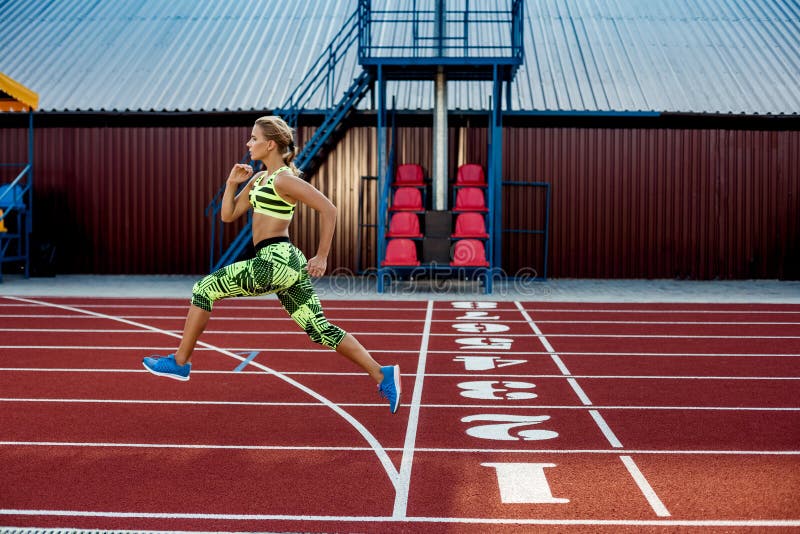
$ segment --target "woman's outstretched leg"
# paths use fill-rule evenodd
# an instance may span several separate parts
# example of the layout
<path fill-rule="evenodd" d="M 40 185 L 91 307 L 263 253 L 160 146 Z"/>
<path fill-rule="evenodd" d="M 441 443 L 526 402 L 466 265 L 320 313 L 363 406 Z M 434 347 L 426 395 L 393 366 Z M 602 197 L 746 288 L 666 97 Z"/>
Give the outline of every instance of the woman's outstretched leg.
<path fill-rule="evenodd" d="M 347 333 L 335 349 L 341 355 L 345 357 L 363 369 L 379 384 L 383 378 L 380 365 L 374 360 L 370 354 L 351 334 Z"/>
<path fill-rule="evenodd" d="M 191 367 L 191 357 L 197 341 L 207 326 L 211 313 L 213 303 L 221 298 L 259 294 L 259 284 L 254 278 L 254 274 L 264 262 L 255 258 L 229 265 L 201 279 L 193 286 L 191 304 L 185 321 L 183 335 L 179 346 L 175 353 L 162 357 L 153 356 L 144 358 L 143 364 L 146 369 L 154 374 L 184 381 L 188 380 Z"/>
<path fill-rule="evenodd" d="M 382 367 L 374 360 L 370 354 L 358 341 L 355 337 L 347 333 L 342 340 L 335 348 L 337 352 L 362 368 L 378 383 L 378 392 L 389 402 L 392 413 L 396 412 L 399 407 L 401 390 L 399 365 Z"/>
<path fill-rule="evenodd" d="M 154 374 L 184 381 L 188 380 L 191 369 L 191 355 L 198 339 L 204 330 L 212 313 L 191 304 L 185 323 L 182 339 L 177 351 L 165 357 L 145 357 L 142 363 L 146 369 Z"/>
<path fill-rule="evenodd" d="M 185 322 L 182 338 L 178 349 L 175 354 L 175 360 L 179 365 L 183 365 L 191 361 L 191 357 L 197 341 L 205 329 L 212 313 L 194 305 L 191 305 Z"/>

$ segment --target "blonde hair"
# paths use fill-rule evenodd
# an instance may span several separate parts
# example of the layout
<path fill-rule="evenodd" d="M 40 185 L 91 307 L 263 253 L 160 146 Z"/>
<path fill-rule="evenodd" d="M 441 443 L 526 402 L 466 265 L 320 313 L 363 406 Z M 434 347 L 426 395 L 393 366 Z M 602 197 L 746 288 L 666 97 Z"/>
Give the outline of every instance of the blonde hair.
<path fill-rule="evenodd" d="M 260 127 L 262 132 L 266 139 L 275 141 L 281 150 L 282 157 L 285 164 L 290 167 L 291 171 L 298 177 L 302 176 L 302 172 L 295 166 L 293 162 L 298 152 L 294 142 L 294 131 L 280 116 L 264 116 L 257 119 L 255 123 Z"/>

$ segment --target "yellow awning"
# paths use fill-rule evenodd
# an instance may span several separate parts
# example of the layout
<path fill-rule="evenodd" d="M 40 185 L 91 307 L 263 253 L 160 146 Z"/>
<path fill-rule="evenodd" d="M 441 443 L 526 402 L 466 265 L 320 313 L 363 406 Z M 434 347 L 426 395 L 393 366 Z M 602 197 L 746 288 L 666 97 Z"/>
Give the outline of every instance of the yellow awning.
<path fill-rule="evenodd" d="M 0 111 L 27 111 L 38 108 L 38 94 L 19 83 L 1 72 L 0 73 Z"/>

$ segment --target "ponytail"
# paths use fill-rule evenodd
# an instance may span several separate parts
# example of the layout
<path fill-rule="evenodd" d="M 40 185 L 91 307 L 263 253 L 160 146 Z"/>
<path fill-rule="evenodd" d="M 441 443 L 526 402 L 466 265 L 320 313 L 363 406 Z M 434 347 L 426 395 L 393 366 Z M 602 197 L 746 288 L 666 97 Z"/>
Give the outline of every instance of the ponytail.
<path fill-rule="evenodd" d="M 298 177 L 302 177 L 303 173 L 293 162 L 298 152 L 293 140 L 289 144 L 283 154 L 283 160 L 285 164 L 289 166 L 293 174 Z"/>

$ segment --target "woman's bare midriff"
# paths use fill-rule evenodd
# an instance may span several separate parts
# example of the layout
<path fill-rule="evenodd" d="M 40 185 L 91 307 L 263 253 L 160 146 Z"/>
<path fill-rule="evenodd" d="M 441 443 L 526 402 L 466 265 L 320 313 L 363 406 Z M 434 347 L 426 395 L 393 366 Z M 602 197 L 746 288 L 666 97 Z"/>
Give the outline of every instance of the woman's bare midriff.
<path fill-rule="evenodd" d="M 274 237 L 282 236 L 289 237 L 288 230 L 291 220 L 285 220 L 254 212 L 252 222 L 252 227 L 253 245 L 263 240 Z"/>

